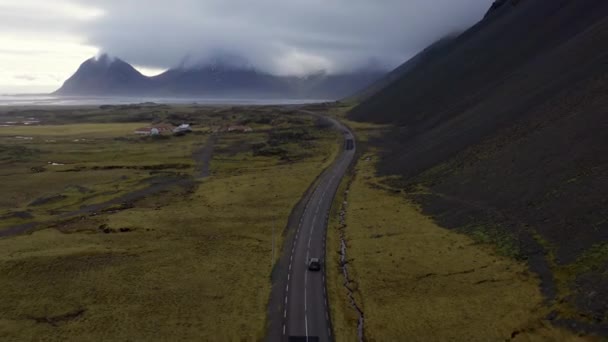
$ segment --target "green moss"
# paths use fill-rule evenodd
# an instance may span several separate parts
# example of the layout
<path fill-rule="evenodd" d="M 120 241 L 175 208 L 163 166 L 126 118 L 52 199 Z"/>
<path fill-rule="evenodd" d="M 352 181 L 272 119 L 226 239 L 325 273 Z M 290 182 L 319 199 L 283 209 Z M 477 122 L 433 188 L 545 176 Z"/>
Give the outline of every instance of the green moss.
<path fill-rule="evenodd" d="M 457 229 L 460 231 L 468 235 L 478 244 L 482 244 L 489 245 L 496 250 L 499 255 L 519 260 L 523 260 L 524 258 L 518 243 L 513 237 L 513 236 L 501 229 L 483 225 L 470 225 Z"/>

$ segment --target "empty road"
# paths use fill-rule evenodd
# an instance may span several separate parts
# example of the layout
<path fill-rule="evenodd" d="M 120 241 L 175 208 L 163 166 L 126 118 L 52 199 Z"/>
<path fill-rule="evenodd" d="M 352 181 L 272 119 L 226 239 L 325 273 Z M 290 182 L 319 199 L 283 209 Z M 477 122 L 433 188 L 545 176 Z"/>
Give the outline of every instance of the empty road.
<path fill-rule="evenodd" d="M 314 189 L 301 204 L 301 214 L 287 235 L 283 255 L 276 271 L 269 310 L 270 325 L 267 340 L 272 341 L 333 341 L 325 281 L 325 266 L 327 217 L 339 185 L 354 157 L 355 151 L 354 137 L 348 129 L 335 120 L 326 117 L 344 136 L 344 140 L 341 144 L 341 152 L 334 162 L 319 178 Z M 320 272 L 309 271 L 307 267 L 308 258 L 320 258 L 324 263 Z"/>

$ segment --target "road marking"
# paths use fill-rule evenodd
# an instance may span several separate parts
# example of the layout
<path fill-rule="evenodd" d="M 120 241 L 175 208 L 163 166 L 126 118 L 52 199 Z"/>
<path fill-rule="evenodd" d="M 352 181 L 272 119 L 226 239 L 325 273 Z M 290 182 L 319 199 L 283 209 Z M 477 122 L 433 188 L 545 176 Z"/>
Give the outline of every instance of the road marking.
<path fill-rule="evenodd" d="M 284 317 L 285 319 L 287 315 L 287 311 L 285 308 L 284 310 Z"/>
<path fill-rule="evenodd" d="M 316 221 L 321 210 L 325 220 L 323 227 L 321 227 L 323 235 L 321 240 L 322 246 L 321 256 L 326 256 L 327 252 L 327 243 L 326 239 L 327 229 L 327 223 L 330 217 L 329 207 L 326 211 L 327 203 L 324 202 L 327 196 L 329 199 L 329 192 L 338 186 L 334 181 L 340 173 L 344 173 L 347 160 L 350 156 L 349 151 L 342 153 L 330 168 L 321 174 L 321 179 L 309 197 L 299 221 L 292 247 L 292 252 L 290 256 L 289 270 L 287 278 L 286 293 L 288 293 L 289 289 L 290 276 L 296 247 L 299 243 L 299 235 L 300 229 L 304 228 L 304 220 L 309 218 L 312 210 L 314 210 L 312 221 L 310 226 L 305 227 L 308 231 L 302 233 L 304 234 L 309 233 L 306 256 L 307 261 L 310 255 L 312 238 L 316 228 Z M 304 291 L 304 309 L 306 337 L 307 342 L 309 338 L 307 308 L 307 276 L 309 271 L 305 268 Z M 327 289 L 325 285 L 326 279 L 324 272 L 322 275 L 323 283 L 323 290 L 325 305 L 325 314 L 328 326 L 328 335 L 331 336 L 331 324 L 329 317 L 327 293 Z M 283 335 L 286 335 L 286 321 L 283 324 Z M 286 319 L 287 311 L 287 307 L 284 307 L 284 316 Z M 285 306 L 287 306 L 288 300 L 287 294 L 285 297 Z M 315 200 L 317 204 L 315 209 L 311 208 L 315 206 Z"/>
<path fill-rule="evenodd" d="M 305 315 L 306 317 L 307 307 L 307 276 L 308 272 L 305 273 L 304 291 L 304 303 Z"/>
<path fill-rule="evenodd" d="M 305 315 L 305 327 L 306 341 L 308 341 L 308 325 L 307 318 Z"/>

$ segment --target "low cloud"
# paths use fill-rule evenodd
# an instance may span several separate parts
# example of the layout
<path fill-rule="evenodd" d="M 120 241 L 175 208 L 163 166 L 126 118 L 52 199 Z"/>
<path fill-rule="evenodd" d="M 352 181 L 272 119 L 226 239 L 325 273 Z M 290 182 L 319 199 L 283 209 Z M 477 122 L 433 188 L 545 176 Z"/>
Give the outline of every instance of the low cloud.
<path fill-rule="evenodd" d="M 19 80 L 32 81 L 38 80 L 36 76 L 28 75 L 15 75 L 14 77 Z"/>
<path fill-rule="evenodd" d="M 220 60 L 225 56 L 237 56 L 232 59 L 275 74 L 303 74 L 320 71 L 339 72 L 371 65 L 388 69 L 396 66 L 429 44 L 447 34 L 462 30 L 478 21 L 489 7 L 493 0 L 384 0 L 255 0 L 185 0 L 167 1 L 108 0 L 104 1 L 78 0 L 78 5 L 95 8 L 104 14 L 79 26 L 90 45 L 98 47 L 103 51 L 138 65 L 151 68 L 168 68 L 180 65 L 195 65 Z"/>
<path fill-rule="evenodd" d="M 229 64 L 244 65 L 276 74 L 301 75 L 323 71 L 334 73 L 365 67 L 388 69 L 395 67 L 431 43 L 447 34 L 463 30 L 480 19 L 493 0 L 203 0 L 22 0 L 16 1 L 0 0 L 0 89 L 29 87 L 51 91 L 60 86 L 84 60 L 100 52 L 105 52 L 126 60 L 148 74 L 156 74 L 171 67 L 192 66 L 221 61 Z"/>

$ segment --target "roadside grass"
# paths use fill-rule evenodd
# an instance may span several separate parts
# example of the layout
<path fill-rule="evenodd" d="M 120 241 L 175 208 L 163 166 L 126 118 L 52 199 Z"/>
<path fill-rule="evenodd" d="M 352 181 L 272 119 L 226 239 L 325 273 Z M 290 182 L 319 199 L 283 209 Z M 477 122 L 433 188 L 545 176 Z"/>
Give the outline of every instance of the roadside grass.
<path fill-rule="evenodd" d="M 345 122 L 353 129 L 364 150 L 357 161 L 346 207 L 346 231 L 349 274 L 354 281 L 355 296 L 365 315 L 364 333 L 366 341 L 442 341 L 446 340 L 481 341 L 511 340 L 532 341 L 579 340 L 570 332 L 554 327 L 544 319 L 550 311 L 543 298 L 537 277 L 529 271 L 524 263 L 514 259 L 519 254 L 506 237 L 492 235 L 489 227 L 470 227 L 468 235 L 440 227 L 430 218 L 423 215 L 419 207 L 402 192 L 390 187 L 394 180 L 377 177 L 375 170 L 378 152 L 366 145 L 370 138 L 382 130 L 382 126 Z M 328 284 L 336 341 L 352 341 L 356 339 L 356 314 L 350 307 L 342 283 L 342 276 L 337 268 L 339 244 L 337 230 L 337 211 L 333 209 L 330 219 L 329 247 Z M 339 196 L 333 206 L 338 206 L 343 199 Z"/>
<path fill-rule="evenodd" d="M 337 133 L 311 128 L 318 139 L 304 145 L 289 141 L 289 156 L 301 156 L 284 161 L 278 156 L 254 156 L 253 150 L 241 146 L 235 153 L 223 149 L 241 145 L 248 146 L 267 138 L 264 133 L 220 135 L 211 163 L 212 177 L 200 180 L 190 189 L 172 188 L 136 202 L 133 208 L 110 213 L 102 213 L 69 223 L 66 229 L 43 229 L 30 234 L 0 240 L 0 313 L 0 340 L 43 340 L 53 341 L 112 340 L 147 340 L 164 341 L 187 340 L 262 340 L 265 333 L 266 312 L 270 289 L 272 226 L 276 223 L 277 251 L 282 247 L 281 233 L 291 211 L 316 176 L 331 163 L 339 148 Z M 137 182 L 151 175 L 139 170 L 112 170 L 94 171 L 88 170 L 68 175 L 91 174 L 132 173 L 125 182 Z M 157 144 L 158 152 L 150 151 L 149 157 L 162 162 L 171 151 L 163 144 Z M 192 158 L 192 148 L 201 146 L 186 139 L 189 149 L 170 149 L 181 158 Z M 103 179 L 99 185 L 85 184 L 97 192 L 112 184 Z M 112 160 L 116 164 L 125 164 L 128 160 Z M 83 184 L 84 178 L 69 183 Z M 37 175 L 52 174 L 48 171 Z"/>
<path fill-rule="evenodd" d="M 357 281 L 366 319 L 365 324 L 366 337 L 371 341 L 396 340 L 445 340 L 449 339 L 474 341 L 505 340 L 514 337 L 525 339 L 542 339 L 546 336 L 573 338 L 570 334 L 550 327 L 542 320 L 548 313 L 548 308 L 544 307 L 538 279 L 528 271 L 526 265 L 499 255 L 492 246 L 440 227 L 430 219 L 421 214 L 418 208 L 404 196 L 390 193 L 375 186 L 373 154 L 369 154 L 371 161 L 359 161 L 357 173 L 350 192 L 347 218 L 351 272 Z"/>
<path fill-rule="evenodd" d="M 330 310 L 332 322 L 332 326 L 336 339 L 340 341 L 357 341 L 358 314 L 352 307 L 348 300 L 348 294 L 344 284 L 344 279 L 341 268 L 340 252 L 340 212 L 343 204 L 346 199 L 345 193 L 352 176 L 348 174 L 343 179 L 338 190 L 329 215 L 327 235 L 326 273 L 328 297 L 330 302 Z"/>

